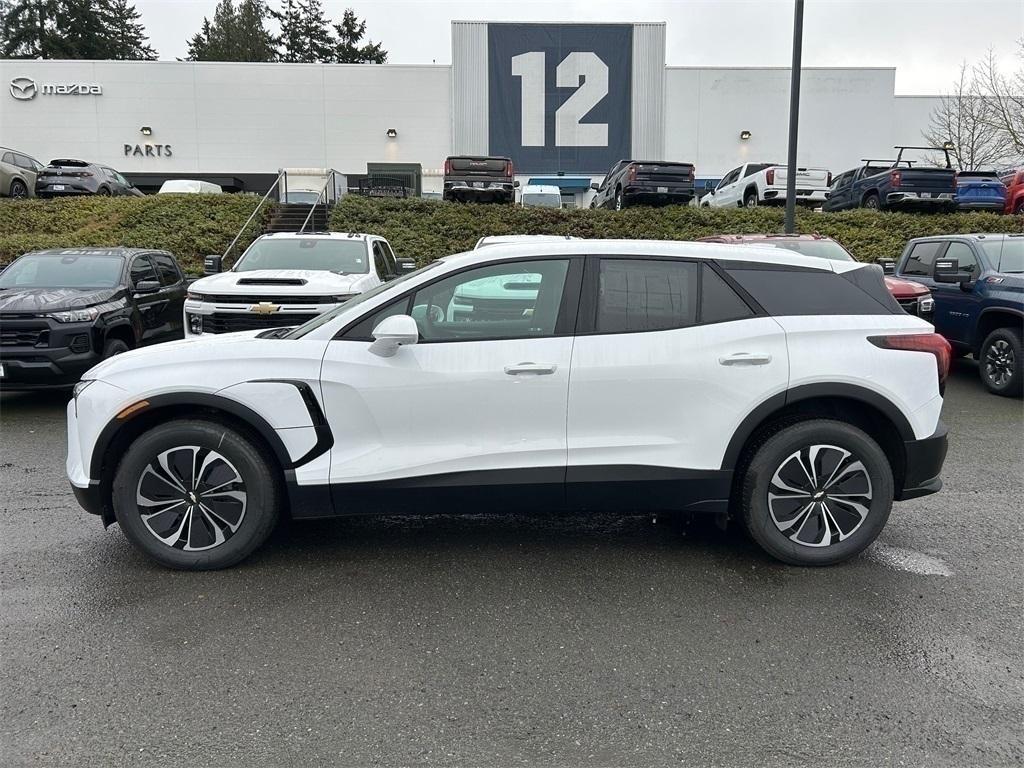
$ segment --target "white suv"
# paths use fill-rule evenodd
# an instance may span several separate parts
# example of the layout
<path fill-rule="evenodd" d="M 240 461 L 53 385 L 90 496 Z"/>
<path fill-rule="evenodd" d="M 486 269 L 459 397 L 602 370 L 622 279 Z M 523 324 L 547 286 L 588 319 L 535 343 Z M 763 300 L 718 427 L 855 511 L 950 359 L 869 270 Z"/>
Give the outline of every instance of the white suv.
<path fill-rule="evenodd" d="M 390 244 L 383 238 L 367 234 L 324 232 L 320 233 L 277 233 L 260 236 L 251 244 L 228 272 L 203 277 L 189 285 L 184 311 L 185 338 L 202 335 L 299 325 L 361 293 L 396 277 L 401 272 Z"/>
<path fill-rule="evenodd" d="M 946 445 L 940 390 L 950 362 L 949 346 L 925 321 L 904 313 L 885 289 L 878 267 L 804 256 L 776 248 L 675 242 L 582 240 L 497 246 L 444 258 L 386 285 L 380 286 L 286 334 L 241 333 L 126 352 L 88 371 L 68 407 L 68 474 L 81 505 L 122 529 L 147 555 L 170 568 L 203 569 L 233 565 L 261 545 L 279 517 L 308 518 L 355 514 L 544 509 L 680 510 L 736 518 L 770 554 L 790 564 L 829 565 L 859 553 L 880 533 L 894 501 L 936 492 Z M 500 282 L 501 292 L 477 291 Z"/>

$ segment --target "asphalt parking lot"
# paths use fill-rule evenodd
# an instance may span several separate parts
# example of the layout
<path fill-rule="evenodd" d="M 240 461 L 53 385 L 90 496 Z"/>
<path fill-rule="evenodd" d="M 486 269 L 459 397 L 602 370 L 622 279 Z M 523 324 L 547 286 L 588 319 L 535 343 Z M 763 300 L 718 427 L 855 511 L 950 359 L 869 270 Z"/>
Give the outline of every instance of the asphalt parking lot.
<path fill-rule="evenodd" d="M 0 573 L 3 601 L 0 619 L 0 762 L 5 766 L 63 765 L 228 766 L 336 765 L 757 766 L 1016 766 L 1024 763 L 1024 413 L 1020 402 L 986 394 L 971 362 L 959 362 L 948 386 L 944 418 L 951 428 L 943 494 L 898 504 L 877 546 L 853 562 L 828 569 L 795 569 L 771 561 L 740 535 L 700 523 L 684 529 L 645 517 L 524 515 L 341 520 L 287 527 L 240 567 L 220 573 L 174 573 L 152 565 L 133 550 L 116 527 L 107 530 L 76 506 L 64 476 L 63 397 L 9 393 L 0 399 Z"/>

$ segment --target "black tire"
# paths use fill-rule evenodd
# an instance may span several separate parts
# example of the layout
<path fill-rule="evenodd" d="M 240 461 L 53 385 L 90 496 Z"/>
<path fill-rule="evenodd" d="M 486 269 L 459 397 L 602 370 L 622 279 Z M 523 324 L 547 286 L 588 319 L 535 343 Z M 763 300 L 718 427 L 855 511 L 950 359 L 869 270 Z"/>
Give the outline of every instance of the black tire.
<path fill-rule="evenodd" d="M 28 189 L 25 183 L 19 179 L 14 179 L 11 184 L 9 192 L 11 198 L 28 198 Z"/>
<path fill-rule="evenodd" d="M 994 394 L 1009 397 L 1020 397 L 1024 388 L 1024 353 L 1022 353 L 1022 340 L 1020 328 L 1003 327 L 995 329 L 984 340 L 979 351 L 978 358 L 979 375 L 987 389 Z"/>
<path fill-rule="evenodd" d="M 1024 214 L 1024 199 L 1017 202 L 1014 212 L 1016 214 Z"/>
<path fill-rule="evenodd" d="M 96 194 L 100 196 L 110 196 L 111 192 L 109 188 L 105 187 L 101 187 L 97 190 Z"/>
<path fill-rule="evenodd" d="M 746 193 L 744 197 L 743 206 L 746 208 L 752 208 L 757 207 L 758 203 L 757 195 L 755 191 L 751 191 Z"/>
<path fill-rule="evenodd" d="M 130 350 L 130 346 L 125 341 L 115 338 L 106 340 L 102 353 L 103 359 L 107 359 Z"/>
<path fill-rule="evenodd" d="M 613 204 L 615 210 L 621 210 L 626 207 L 626 203 L 621 189 L 617 189 L 615 195 L 614 199 Z"/>
<path fill-rule="evenodd" d="M 209 570 L 229 567 L 244 559 L 265 542 L 278 520 L 281 495 L 273 463 L 255 441 L 233 428 L 211 421 L 181 420 L 165 423 L 142 434 L 127 450 L 115 474 L 112 497 L 116 518 L 127 538 L 150 558 L 164 566 L 182 570 Z M 184 523 L 197 507 L 201 516 Z M 142 510 L 156 508 L 144 521 Z M 191 469 L 199 459 L 199 478 Z M 139 498 L 151 500 L 153 505 L 140 504 Z"/>
<path fill-rule="evenodd" d="M 865 196 L 862 202 L 862 207 L 871 210 L 881 210 L 881 204 L 879 196 L 877 193 L 872 192 Z"/>
<path fill-rule="evenodd" d="M 842 562 L 860 553 L 875 540 L 888 519 L 894 495 L 894 484 L 891 467 L 885 453 L 869 435 L 848 423 L 829 419 L 816 419 L 783 425 L 763 436 L 756 446 L 742 478 L 741 511 L 746 530 L 767 553 L 789 565 L 824 566 Z M 806 505 L 801 497 L 786 494 L 776 478 L 790 482 L 789 489 L 808 488 Z M 813 472 L 816 482 L 806 470 L 801 470 L 813 450 L 818 465 Z M 823 482 L 819 477 L 827 473 L 829 477 Z M 784 492 L 769 496 L 773 489 Z M 839 500 L 837 488 L 841 490 L 843 500 Z M 837 531 L 827 535 L 835 524 Z M 855 504 L 865 511 L 862 515 Z"/>

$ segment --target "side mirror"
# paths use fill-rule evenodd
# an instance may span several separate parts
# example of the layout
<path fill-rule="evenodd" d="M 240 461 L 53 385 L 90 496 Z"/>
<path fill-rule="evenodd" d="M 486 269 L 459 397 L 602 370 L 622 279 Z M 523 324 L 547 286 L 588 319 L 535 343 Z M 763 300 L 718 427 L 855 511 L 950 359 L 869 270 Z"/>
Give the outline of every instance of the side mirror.
<path fill-rule="evenodd" d="M 596 183 L 591 183 L 590 188 L 594 191 L 600 191 L 600 184 Z"/>
<path fill-rule="evenodd" d="M 877 263 L 881 266 L 885 275 L 894 275 L 896 271 L 896 264 L 895 260 L 889 259 L 879 259 Z"/>
<path fill-rule="evenodd" d="M 394 355 L 400 346 L 416 344 L 419 338 L 419 330 L 415 320 L 410 315 L 394 315 L 384 319 L 372 332 L 374 339 L 369 348 L 370 352 L 382 357 L 390 357 Z"/>
<path fill-rule="evenodd" d="M 405 274 L 417 270 L 417 265 L 414 259 L 406 257 L 404 258 L 397 258 L 396 261 L 397 271 L 399 275 Z"/>
<path fill-rule="evenodd" d="M 159 280 L 141 280 L 134 288 L 134 292 L 138 294 L 144 294 L 153 293 L 159 291 L 161 287 Z"/>
<path fill-rule="evenodd" d="M 220 255 L 208 255 L 204 257 L 204 276 L 207 276 L 220 273 L 222 270 L 222 261 L 223 257 Z"/>
<path fill-rule="evenodd" d="M 973 279 L 970 271 L 965 272 L 960 270 L 958 260 L 956 259 L 937 259 L 934 264 L 933 271 L 933 278 L 937 283 L 957 284 L 961 284 L 969 282 Z"/>
<path fill-rule="evenodd" d="M 519 188 L 520 186 L 520 182 L 518 181 L 514 181 L 513 183 L 513 187 L 515 188 Z"/>

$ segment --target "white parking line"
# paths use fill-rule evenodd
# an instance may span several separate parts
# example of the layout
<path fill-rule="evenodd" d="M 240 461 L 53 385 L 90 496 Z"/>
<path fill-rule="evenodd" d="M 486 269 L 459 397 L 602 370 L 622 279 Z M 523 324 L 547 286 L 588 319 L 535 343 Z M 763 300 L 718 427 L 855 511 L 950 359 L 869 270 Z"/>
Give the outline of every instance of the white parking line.
<path fill-rule="evenodd" d="M 919 575 L 948 577 L 953 575 L 954 571 L 940 559 L 909 549 L 896 547 L 877 542 L 864 552 L 865 557 L 892 569 L 904 571 Z"/>

